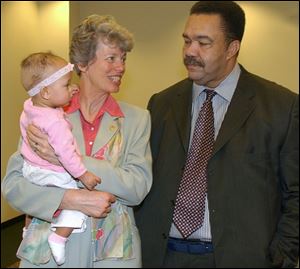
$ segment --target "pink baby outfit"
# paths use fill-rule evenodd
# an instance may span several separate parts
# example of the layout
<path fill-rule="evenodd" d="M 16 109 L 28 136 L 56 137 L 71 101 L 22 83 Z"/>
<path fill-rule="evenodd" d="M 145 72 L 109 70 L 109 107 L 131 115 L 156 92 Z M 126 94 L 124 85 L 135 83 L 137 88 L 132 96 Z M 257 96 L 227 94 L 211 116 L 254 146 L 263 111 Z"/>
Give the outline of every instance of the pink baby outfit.
<path fill-rule="evenodd" d="M 24 109 L 20 118 L 20 125 L 22 137 L 21 153 L 24 157 L 23 174 L 26 179 L 33 183 L 40 185 L 56 186 L 68 189 L 78 189 L 75 179 L 85 173 L 86 169 L 82 162 L 80 153 L 75 140 L 71 131 L 72 127 L 70 122 L 66 119 L 65 114 L 62 108 L 54 108 L 34 106 L 30 98 L 24 102 Z M 52 164 L 38 156 L 31 148 L 28 142 L 26 131 L 29 124 L 33 124 L 43 132 L 48 135 L 48 139 L 49 143 L 53 148 L 62 166 Z M 85 227 L 86 216 L 81 212 L 72 210 L 63 210 L 54 223 L 52 223 L 52 227 L 71 227 L 75 228 L 73 232 L 80 232 L 84 231 Z"/>

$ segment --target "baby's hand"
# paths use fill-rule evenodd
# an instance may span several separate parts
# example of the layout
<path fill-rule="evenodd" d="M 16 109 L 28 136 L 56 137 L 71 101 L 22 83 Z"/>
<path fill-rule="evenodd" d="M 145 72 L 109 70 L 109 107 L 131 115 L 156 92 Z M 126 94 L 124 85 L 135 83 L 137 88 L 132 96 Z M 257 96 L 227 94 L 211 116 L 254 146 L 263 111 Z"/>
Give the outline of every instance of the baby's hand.
<path fill-rule="evenodd" d="M 85 173 L 78 178 L 88 190 L 93 190 L 96 186 L 96 185 L 101 183 L 101 179 L 92 173 L 88 171 L 85 172 Z"/>

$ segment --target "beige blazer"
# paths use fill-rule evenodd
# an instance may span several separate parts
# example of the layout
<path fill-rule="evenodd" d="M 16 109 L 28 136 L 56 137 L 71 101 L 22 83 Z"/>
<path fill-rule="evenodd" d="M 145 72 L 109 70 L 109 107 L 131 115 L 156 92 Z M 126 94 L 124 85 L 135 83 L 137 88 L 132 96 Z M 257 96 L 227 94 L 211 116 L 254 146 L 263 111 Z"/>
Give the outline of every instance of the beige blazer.
<path fill-rule="evenodd" d="M 148 111 L 119 101 L 120 106 L 125 118 L 112 117 L 108 113 L 104 114 L 99 131 L 94 143 L 92 155 L 96 153 L 100 148 L 107 147 L 106 154 L 107 160 L 100 160 L 90 157 L 84 156 L 84 162 L 88 170 L 94 173 L 100 177 L 102 181 L 97 189 L 109 192 L 116 195 L 117 199 L 123 206 L 130 216 L 133 233 L 133 246 L 135 255 L 135 259 L 125 260 L 104 260 L 96 262 L 92 262 L 92 246 L 90 225 L 91 223 L 90 217 L 87 222 L 87 229 L 84 233 L 71 235 L 68 242 L 66 252 L 66 263 L 61 266 L 61 268 L 72 268 L 77 267 L 82 268 L 129 267 L 141 267 L 141 263 L 140 240 L 138 231 L 135 224 L 132 207 L 141 203 L 151 188 L 152 182 L 152 161 L 149 143 L 150 129 L 150 117 Z M 2 184 L 2 191 L 4 196 L 11 205 L 18 210 L 25 213 L 47 221 L 52 221 L 53 214 L 57 209 L 61 202 L 65 190 L 52 187 L 43 187 L 31 184 L 23 178 L 22 171 L 23 159 L 18 151 L 10 157 L 7 169 L 7 173 Z M 82 154 L 85 152 L 84 145 L 84 139 L 80 121 L 79 112 L 77 111 L 68 116 L 73 126 L 73 132 Z M 51 257 L 50 262 L 39 267 L 48 268 L 55 268 L 57 266 Z M 37 267 L 23 260 L 20 267 L 33 268 Z"/>

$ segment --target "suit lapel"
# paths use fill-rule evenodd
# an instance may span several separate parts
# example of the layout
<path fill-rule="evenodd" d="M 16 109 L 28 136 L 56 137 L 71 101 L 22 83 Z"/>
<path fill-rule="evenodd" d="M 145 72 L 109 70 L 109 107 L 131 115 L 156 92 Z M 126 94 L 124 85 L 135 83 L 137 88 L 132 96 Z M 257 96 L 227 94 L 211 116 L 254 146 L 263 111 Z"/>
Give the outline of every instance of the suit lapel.
<path fill-rule="evenodd" d="M 218 152 L 231 138 L 241 127 L 250 115 L 253 110 L 255 106 L 254 99 L 255 94 L 249 83 L 246 77 L 248 75 L 243 72 L 247 72 L 243 70 L 238 84 L 222 124 L 214 146 L 212 156 Z"/>
<path fill-rule="evenodd" d="M 174 98 L 174 102 L 172 104 L 172 109 L 174 116 L 178 132 L 180 136 L 181 140 L 181 142 L 186 152 L 188 152 L 191 121 L 191 117 L 192 95 L 192 82 L 189 80 L 185 80 L 183 85 L 180 86 L 180 90 Z"/>

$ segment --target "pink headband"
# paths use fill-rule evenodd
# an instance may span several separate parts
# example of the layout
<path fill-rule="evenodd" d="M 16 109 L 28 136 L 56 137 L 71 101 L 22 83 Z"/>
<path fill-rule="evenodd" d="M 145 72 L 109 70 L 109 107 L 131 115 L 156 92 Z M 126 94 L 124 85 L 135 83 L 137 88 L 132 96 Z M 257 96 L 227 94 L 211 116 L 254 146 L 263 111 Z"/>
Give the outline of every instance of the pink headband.
<path fill-rule="evenodd" d="M 44 80 L 39 83 L 34 87 L 30 90 L 29 89 L 28 93 L 31 97 L 39 93 L 44 87 L 48 86 L 63 76 L 69 72 L 73 70 L 74 64 L 68 63 L 69 64 L 60 69 Z"/>

